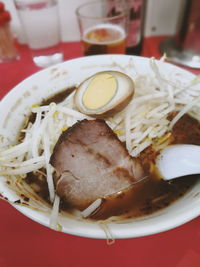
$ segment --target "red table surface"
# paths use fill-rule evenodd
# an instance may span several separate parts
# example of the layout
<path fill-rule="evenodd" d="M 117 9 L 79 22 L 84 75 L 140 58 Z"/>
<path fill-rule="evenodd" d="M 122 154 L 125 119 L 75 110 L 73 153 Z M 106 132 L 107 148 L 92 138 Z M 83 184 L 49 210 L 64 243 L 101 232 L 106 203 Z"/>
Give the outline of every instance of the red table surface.
<path fill-rule="evenodd" d="M 66 266 L 73 267 L 85 266 L 118 267 L 118 266 L 129 267 L 200 267 L 200 218 L 197 218 L 188 223 L 174 229 L 158 234 L 140 238 L 134 238 L 121 240 L 117 240 L 113 245 L 107 245 L 105 240 L 100 240 L 77 237 L 57 232 L 38 224 L 26 217 L 16 210 L 9 204 L 4 201 L 0 201 L 0 267 L 37 266 L 35 267 L 55 266 L 62 267 Z M 7 92 L 24 79 L 39 70 L 41 70 L 32 63 L 30 52 L 26 46 L 19 46 L 20 60 L 10 63 L 0 64 L 0 98 L 4 96 Z M 152 37 L 144 39 L 144 44 L 142 56 L 160 58 L 159 45 L 166 37 Z M 65 57 L 65 60 L 82 56 L 80 45 L 77 41 L 77 43 L 66 43 L 62 45 Z M 200 75 L 200 70 L 189 70 Z"/>

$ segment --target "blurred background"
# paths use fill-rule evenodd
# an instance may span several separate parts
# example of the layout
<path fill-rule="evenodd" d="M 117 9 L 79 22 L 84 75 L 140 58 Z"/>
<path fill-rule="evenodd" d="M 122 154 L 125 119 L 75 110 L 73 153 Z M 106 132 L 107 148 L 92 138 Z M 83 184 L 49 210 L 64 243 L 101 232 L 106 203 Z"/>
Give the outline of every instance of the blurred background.
<path fill-rule="evenodd" d="M 179 17 L 184 7 L 185 0 L 148 0 L 146 2 L 144 33 L 144 37 L 164 35 L 170 36 L 175 34 Z M 79 5 L 83 3 L 88 2 L 88 0 L 58 0 L 59 4 L 59 8 L 60 16 L 62 40 L 64 42 L 73 41 L 77 41 L 80 39 L 79 34 L 79 30 L 77 20 L 75 14 L 75 10 Z M 11 23 L 11 27 L 14 35 L 21 44 L 25 43 L 25 39 L 23 34 L 18 16 L 14 5 L 13 0 L 2 0 L 5 4 L 7 9 L 11 12 L 12 19 Z"/>

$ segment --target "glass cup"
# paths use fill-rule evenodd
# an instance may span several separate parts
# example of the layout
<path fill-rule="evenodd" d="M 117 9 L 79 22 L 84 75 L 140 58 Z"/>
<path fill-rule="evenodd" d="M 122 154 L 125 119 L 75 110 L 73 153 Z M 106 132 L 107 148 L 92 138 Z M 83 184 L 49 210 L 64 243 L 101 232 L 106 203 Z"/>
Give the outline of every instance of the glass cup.
<path fill-rule="evenodd" d="M 76 13 L 78 20 L 80 31 L 81 37 L 81 41 L 83 49 L 84 55 L 110 54 L 125 54 L 128 20 L 129 14 L 123 1 L 103 0 L 105 1 L 95 1 L 86 3 L 80 6 L 76 9 Z M 115 10 L 113 8 L 115 4 Z"/>
<path fill-rule="evenodd" d="M 58 5 L 57 0 L 15 0 L 15 3 L 22 26 L 28 45 L 31 50 L 34 63 L 40 67 L 46 67 L 63 61 L 63 55 L 61 50 L 61 46 L 60 25 L 59 20 Z"/>

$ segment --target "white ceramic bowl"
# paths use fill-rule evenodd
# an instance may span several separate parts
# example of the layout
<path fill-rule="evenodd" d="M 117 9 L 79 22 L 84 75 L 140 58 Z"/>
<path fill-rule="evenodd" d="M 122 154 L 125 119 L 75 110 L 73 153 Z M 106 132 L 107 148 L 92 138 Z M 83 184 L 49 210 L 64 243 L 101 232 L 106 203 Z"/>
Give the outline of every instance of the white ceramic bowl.
<path fill-rule="evenodd" d="M 43 70 L 33 75 L 22 82 L 18 85 L 3 98 L 0 104 L 0 135 L 4 135 L 14 142 L 25 116 L 28 114 L 29 108 L 32 104 L 39 103 L 44 99 L 64 89 L 78 84 L 86 78 L 99 71 L 108 70 L 115 70 L 122 71 L 134 78 L 137 73 L 147 74 L 152 71 L 149 65 L 149 59 L 145 58 L 120 55 L 103 55 L 101 56 L 94 56 L 74 59 Z M 174 228 L 191 220 L 200 215 L 200 183 L 199 183 L 181 198 L 167 208 L 148 216 L 122 223 L 110 223 L 108 226 L 111 233 L 114 238 L 124 238 L 144 236 L 160 232 Z M 66 217 L 61 217 L 61 223 L 63 227 L 62 231 L 69 234 L 94 238 L 106 238 L 104 231 L 101 229 L 97 223 L 87 222 Z M 186 82 L 194 77 L 194 75 L 170 64 L 161 62 L 157 62 L 161 72 L 167 74 L 171 79 L 175 78 Z M 15 205 L 13 206 L 27 216 L 37 222 L 47 226 L 49 225 L 49 215 L 23 206 Z M 3 179 L 0 179 L 0 193 L 11 199 L 16 198 L 15 193 L 8 188 Z"/>

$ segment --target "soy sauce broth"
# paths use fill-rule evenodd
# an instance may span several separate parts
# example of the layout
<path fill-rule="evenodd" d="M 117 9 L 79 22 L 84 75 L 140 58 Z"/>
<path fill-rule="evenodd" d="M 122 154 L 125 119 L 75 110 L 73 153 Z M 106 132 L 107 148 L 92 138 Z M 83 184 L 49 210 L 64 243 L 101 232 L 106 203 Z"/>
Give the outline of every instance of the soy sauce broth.
<path fill-rule="evenodd" d="M 112 216 L 119 216 L 118 219 L 128 219 L 140 217 L 145 215 L 149 215 L 159 210 L 169 206 L 173 202 L 181 197 L 197 182 L 198 178 L 197 176 L 185 176 L 169 182 L 161 179 L 152 175 L 150 175 L 145 182 L 140 185 L 135 186 L 131 191 L 129 196 L 123 199 L 124 196 L 119 195 L 119 199 L 112 201 L 105 199 L 101 209 L 95 213 L 92 217 L 94 219 L 106 219 Z M 116 205 L 116 201 L 118 202 Z"/>

